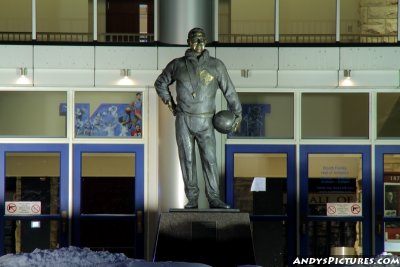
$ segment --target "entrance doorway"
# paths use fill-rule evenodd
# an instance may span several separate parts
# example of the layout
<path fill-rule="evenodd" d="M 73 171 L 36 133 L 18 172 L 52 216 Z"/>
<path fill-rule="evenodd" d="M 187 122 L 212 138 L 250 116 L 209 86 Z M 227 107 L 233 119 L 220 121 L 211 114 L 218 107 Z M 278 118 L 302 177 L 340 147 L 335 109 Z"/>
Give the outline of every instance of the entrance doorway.
<path fill-rule="evenodd" d="M 376 234 L 375 237 L 376 242 L 375 251 L 377 255 L 385 251 L 396 255 L 400 255 L 400 146 L 386 145 L 376 146 L 376 158 L 375 193 Z"/>
<path fill-rule="evenodd" d="M 143 212 L 144 206 L 144 182 L 143 145 L 74 145 L 74 181 L 73 244 L 82 247 L 88 247 L 93 250 L 106 250 L 113 253 L 123 253 L 130 258 L 144 258 L 143 246 L 144 230 L 144 216 Z"/>
<path fill-rule="evenodd" d="M 0 145 L 0 169 L 4 170 L 0 176 L 0 180 L 4 187 L 0 194 L 3 200 L 1 206 L 1 224 L 4 228 L 0 232 L 0 240 L 4 240 L 0 246 L 1 254 L 12 253 L 29 253 L 36 249 L 54 249 L 68 245 L 68 145 L 48 144 L 35 145 L 31 144 L 8 145 Z"/>
<path fill-rule="evenodd" d="M 111 42 L 142 42 L 149 41 L 146 34 L 154 34 L 154 4 L 152 0 L 107 0 L 106 5 L 106 41 Z"/>
<path fill-rule="evenodd" d="M 296 237 L 296 215 L 295 146 L 289 145 L 226 145 L 226 175 L 227 201 L 232 207 L 249 213 L 253 232 L 253 239 L 256 261 L 257 265 L 268 266 L 283 266 L 290 265 L 294 258 L 296 247 L 295 235 Z"/>
<path fill-rule="evenodd" d="M 300 228 L 301 243 L 300 248 L 301 255 L 305 257 L 356 256 L 371 255 L 371 192 L 371 175 L 369 170 L 370 162 L 370 146 L 363 146 L 303 145 L 300 149 Z M 346 255 L 338 255 L 338 251 L 345 251 Z"/>

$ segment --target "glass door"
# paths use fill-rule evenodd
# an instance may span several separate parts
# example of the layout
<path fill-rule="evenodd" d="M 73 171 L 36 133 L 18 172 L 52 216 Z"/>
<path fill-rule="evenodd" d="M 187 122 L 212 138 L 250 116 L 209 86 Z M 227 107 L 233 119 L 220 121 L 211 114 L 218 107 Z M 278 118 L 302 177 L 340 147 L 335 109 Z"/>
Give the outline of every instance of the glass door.
<path fill-rule="evenodd" d="M 82 247 L 88 247 L 93 250 L 106 250 L 113 253 L 122 253 L 131 258 L 144 258 L 144 217 L 143 213 L 144 207 L 144 145 L 123 145 L 74 145 L 74 157 L 73 162 L 74 166 L 73 225 L 73 244 Z"/>
<path fill-rule="evenodd" d="M 398 256 L 400 255 L 400 146 L 377 145 L 375 150 L 376 154 L 375 194 L 376 228 L 376 240 L 375 253 L 378 255 L 385 251 Z"/>
<path fill-rule="evenodd" d="M 42 249 L 54 249 L 68 245 L 68 145 L 60 144 L 2 144 L 0 148 L 0 170 L 1 168 L 0 183 L 4 186 L 0 193 L 1 201 L 1 219 L 0 236 L 1 240 L 0 245 L 1 254 L 31 252 L 37 248 Z"/>
<path fill-rule="evenodd" d="M 233 208 L 238 209 L 242 212 L 248 212 L 251 220 L 256 261 L 257 265 L 268 266 L 285 266 L 292 262 L 295 254 L 296 245 L 295 236 L 296 223 L 295 216 L 296 191 L 295 174 L 295 146 L 289 145 L 226 145 L 226 175 L 227 201 Z"/>
<path fill-rule="evenodd" d="M 371 255 L 371 214 L 370 210 L 371 202 L 370 146 L 306 145 L 302 145 L 300 149 L 300 200 L 301 240 L 300 251 L 302 256 L 320 257 L 337 256 L 354 256 Z"/>

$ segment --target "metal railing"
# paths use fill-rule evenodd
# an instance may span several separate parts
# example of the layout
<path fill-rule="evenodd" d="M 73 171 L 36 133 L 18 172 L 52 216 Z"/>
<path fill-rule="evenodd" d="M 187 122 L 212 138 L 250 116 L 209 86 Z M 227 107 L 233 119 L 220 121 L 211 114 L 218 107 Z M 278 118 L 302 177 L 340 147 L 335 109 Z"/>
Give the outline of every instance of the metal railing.
<path fill-rule="evenodd" d="M 36 41 L 43 42 L 93 42 L 93 33 L 87 33 L 65 32 L 37 32 L 36 37 Z M 141 34 L 137 33 L 133 34 L 129 33 L 103 33 L 98 35 L 98 41 L 101 42 L 124 43 L 147 43 L 154 42 L 154 34 Z M 28 32 L 0 32 L 0 41 L 32 41 L 32 33 Z"/>
<path fill-rule="evenodd" d="M 283 34 L 279 36 L 279 42 L 284 43 L 335 43 L 336 41 L 336 35 L 334 34 Z"/>
<path fill-rule="evenodd" d="M 38 32 L 36 36 L 36 40 L 38 41 L 45 42 L 92 42 L 93 40 L 93 34 L 91 33 L 83 33 L 63 32 L 59 33 L 53 32 Z"/>
<path fill-rule="evenodd" d="M 371 44 L 398 43 L 397 34 L 387 34 L 383 35 L 375 34 L 342 34 L 340 37 L 340 43 L 350 43 Z M 219 34 L 219 43 L 244 44 L 271 43 L 275 43 L 274 34 Z M 281 34 L 279 37 L 279 43 L 336 43 L 336 34 Z"/>
<path fill-rule="evenodd" d="M 397 33 L 381 35 L 379 34 L 341 34 L 340 39 L 340 43 L 367 44 L 377 44 L 396 43 L 398 42 Z M 242 44 L 266 44 L 275 42 L 275 38 L 274 34 L 219 34 L 219 43 Z M 60 33 L 54 32 L 38 32 L 36 35 L 36 40 L 42 42 L 93 42 L 93 33 L 82 33 L 64 32 Z M 124 33 L 102 33 L 98 35 L 98 42 L 117 43 L 150 43 L 154 42 L 154 34 Z M 281 34 L 279 37 L 279 43 L 336 43 L 336 34 Z M 32 33 L 28 32 L 0 32 L 0 41 L 16 41 L 14 42 L 32 41 Z"/>
<path fill-rule="evenodd" d="M 274 34 L 219 34 L 219 40 L 217 40 L 221 43 L 246 43 L 250 44 L 261 43 L 274 43 Z"/>
<path fill-rule="evenodd" d="M 145 34 L 119 33 L 104 33 L 98 35 L 98 41 L 101 42 L 109 42 L 128 43 L 149 43 L 154 42 L 154 34 Z"/>
<path fill-rule="evenodd" d="M 30 32 L 0 32 L 0 41 L 31 41 L 32 39 L 32 33 Z"/>

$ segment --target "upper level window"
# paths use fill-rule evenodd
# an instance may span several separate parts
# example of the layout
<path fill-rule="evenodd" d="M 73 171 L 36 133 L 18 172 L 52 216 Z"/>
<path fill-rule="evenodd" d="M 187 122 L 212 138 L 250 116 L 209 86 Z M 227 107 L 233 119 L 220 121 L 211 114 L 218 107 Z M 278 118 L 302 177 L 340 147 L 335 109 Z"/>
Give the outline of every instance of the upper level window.
<path fill-rule="evenodd" d="M 238 0 L 219 0 L 219 42 L 224 43 L 274 43 L 275 7 L 275 0 L 248 0 L 244 1 Z"/>
<path fill-rule="evenodd" d="M 278 42 L 283 43 L 334 43 L 338 41 L 342 43 L 398 43 L 398 1 L 333 0 L 218 0 L 218 43 L 232 43 L 265 44 Z M 16 0 L 12 1 L 0 1 L 0 41 L 28 41 L 35 40 L 43 42 L 90 42 L 95 41 L 111 43 L 145 43 L 154 42 L 154 21 L 154 0 L 36 0 L 34 7 L 31 0 Z M 32 14 L 35 14 L 36 21 L 33 21 Z M 93 10 L 97 5 L 97 11 Z M 36 6 L 36 10 L 31 9 Z"/>
<path fill-rule="evenodd" d="M 97 22 L 98 36 L 98 41 L 103 42 L 143 43 L 152 42 L 154 41 L 154 0 L 133 1 L 103 0 L 98 0 L 98 18 Z"/>
<path fill-rule="evenodd" d="M 369 98 L 368 93 L 303 93 L 301 101 L 301 134 L 303 139 L 326 139 L 330 138 L 335 139 L 342 139 L 346 138 L 355 139 L 367 139 L 369 136 Z"/>
<path fill-rule="evenodd" d="M 235 138 L 258 139 L 264 138 L 269 139 L 277 139 L 275 138 L 290 139 L 294 137 L 294 97 L 293 93 L 247 93 L 241 92 L 238 93 L 242 106 L 242 114 L 243 118 L 237 132 L 228 134 L 228 138 Z"/>
<path fill-rule="evenodd" d="M 76 92 L 75 99 L 75 137 L 80 138 L 142 138 L 142 92 Z"/>
<path fill-rule="evenodd" d="M 88 0 L 84 1 L 80 0 L 43 0 L 39 1 L 36 1 L 36 27 L 37 31 L 36 38 L 37 41 L 53 42 L 53 41 L 64 42 L 86 42 L 93 41 L 93 22 L 92 1 Z"/>
<path fill-rule="evenodd" d="M 351 0 L 341 1 L 340 18 L 341 32 L 340 41 L 344 43 L 397 43 L 397 21 L 398 5 L 397 1 L 369 1 Z"/>
<path fill-rule="evenodd" d="M 284 43 L 334 43 L 336 40 L 336 0 L 326 0 L 322 1 L 318 0 L 280 0 L 280 7 L 279 12 L 280 16 L 279 25 L 279 42 Z"/>
<path fill-rule="evenodd" d="M 32 4 L 31 0 L 17 0 L 13 1 L 0 1 L 0 41 L 32 41 Z"/>
<path fill-rule="evenodd" d="M 66 137 L 66 111 L 65 107 L 67 102 L 67 92 L 53 92 L 49 91 L 43 92 L 17 91 L 0 91 L 0 137 L 10 137 L 14 138 L 27 137 L 43 137 L 52 138 L 56 137 L 61 138 Z"/>

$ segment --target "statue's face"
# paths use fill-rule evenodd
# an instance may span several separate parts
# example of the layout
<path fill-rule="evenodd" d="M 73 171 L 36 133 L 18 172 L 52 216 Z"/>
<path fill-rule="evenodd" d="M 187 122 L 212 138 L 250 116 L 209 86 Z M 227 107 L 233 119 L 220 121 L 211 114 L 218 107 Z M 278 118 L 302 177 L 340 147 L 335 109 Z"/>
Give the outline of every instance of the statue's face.
<path fill-rule="evenodd" d="M 191 36 L 189 40 L 188 41 L 190 48 L 198 54 L 200 54 L 204 51 L 206 43 L 206 39 L 204 34 L 200 32 L 198 32 Z"/>

